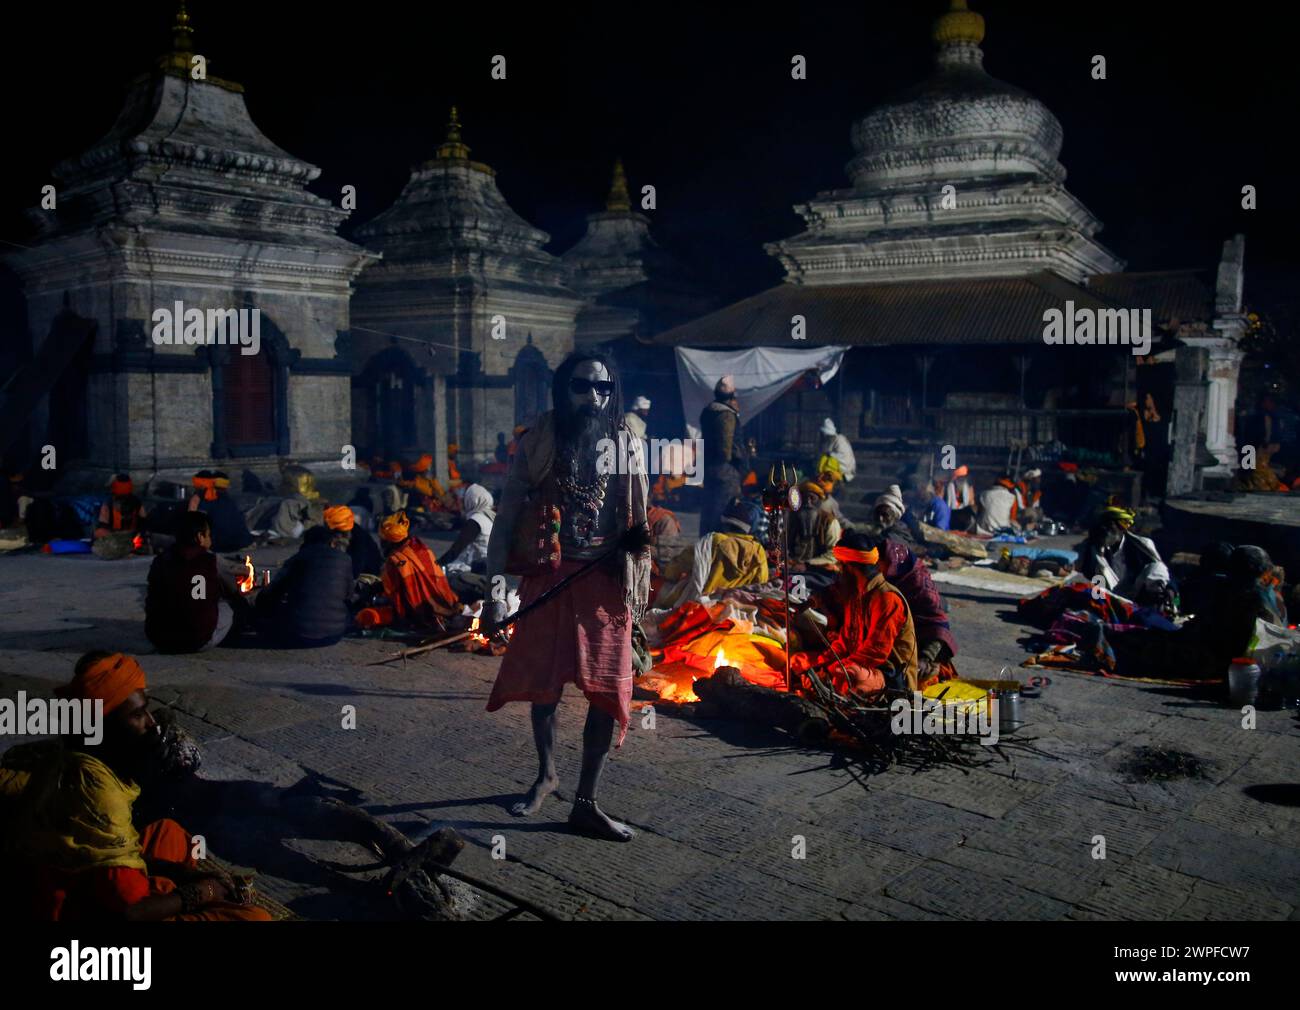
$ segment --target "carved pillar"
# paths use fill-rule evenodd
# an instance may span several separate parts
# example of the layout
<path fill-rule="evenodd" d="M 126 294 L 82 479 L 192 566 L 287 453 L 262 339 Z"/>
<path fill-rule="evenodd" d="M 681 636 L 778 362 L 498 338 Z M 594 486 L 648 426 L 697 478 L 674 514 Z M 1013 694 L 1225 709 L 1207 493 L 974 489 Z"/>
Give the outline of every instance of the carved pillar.
<path fill-rule="evenodd" d="M 1194 346 L 1184 346 L 1175 350 L 1175 386 L 1170 428 L 1172 445 L 1166 489 L 1168 496 L 1192 493 L 1201 489 L 1203 473 L 1199 465 L 1199 455 L 1203 437 L 1207 391 L 1208 351 Z"/>
<path fill-rule="evenodd" d="M 447 446 L 449 441 L 447 422 L 447 385 L 446 376 L 434 372 L 432 376 L 433 450 L 435 475 L 441 484 L 446 487 L 449 481 Z"/>

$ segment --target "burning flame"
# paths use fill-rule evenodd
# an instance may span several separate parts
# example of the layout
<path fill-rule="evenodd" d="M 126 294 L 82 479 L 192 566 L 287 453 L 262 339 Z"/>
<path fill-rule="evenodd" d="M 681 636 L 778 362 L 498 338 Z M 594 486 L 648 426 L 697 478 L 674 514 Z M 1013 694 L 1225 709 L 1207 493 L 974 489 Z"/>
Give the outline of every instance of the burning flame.
<path fill-rule="evenodd" d="M 474 645 L 487 645 L 488 639 L 477 631 L 480 626 L 480 618 L 476 616 L 473 618 L 469 629 L 471 633 L 468 640 Z"/>
<path fill-rule="evenodd" d="M 734 663 L 726 657 L 724 650 L 720 647 L 715 657 L 714 670 L 718 669 L 725 666 L 733 666 Z"/>
<path fill-rule="evenodd" d="M 246 575 L 238 579 L 237 583 L 241 593 L 248 593 L 253 590 L 255 583 L 255 572 L 254 567 L 251 561 L 251 556 L 247 555 L 244 560 L 244 564 L 246 571 Z"/>

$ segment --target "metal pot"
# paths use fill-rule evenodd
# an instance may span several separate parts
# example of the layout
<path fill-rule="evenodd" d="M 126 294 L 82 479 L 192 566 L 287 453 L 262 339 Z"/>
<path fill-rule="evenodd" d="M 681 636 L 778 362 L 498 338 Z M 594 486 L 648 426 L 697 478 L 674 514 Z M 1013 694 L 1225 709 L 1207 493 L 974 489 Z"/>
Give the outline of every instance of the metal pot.
<path fill-rule="evenodd" d="M 1019 689 L 1005 690 L 1000 689 L 997 694 L 1000 733 L 1011 733 L 1023 726 L 1021 695 Z"/>

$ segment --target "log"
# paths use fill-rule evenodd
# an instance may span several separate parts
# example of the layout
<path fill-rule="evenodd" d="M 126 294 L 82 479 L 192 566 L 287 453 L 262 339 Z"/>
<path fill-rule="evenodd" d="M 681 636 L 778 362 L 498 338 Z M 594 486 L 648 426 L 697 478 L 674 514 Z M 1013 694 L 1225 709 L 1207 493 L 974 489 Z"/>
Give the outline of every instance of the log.
<path fill-rule="evenodd" d="M 760 686 L 749 682 L 735 667 L 721 667 L 710 677 L 694 681 L 695 693 L 714 710 L 712 715 L 778 727 L 793 733 L 805 744 L 820 744 L 829 737 L 831 726 L 822 709 L 799 695 Z"/>

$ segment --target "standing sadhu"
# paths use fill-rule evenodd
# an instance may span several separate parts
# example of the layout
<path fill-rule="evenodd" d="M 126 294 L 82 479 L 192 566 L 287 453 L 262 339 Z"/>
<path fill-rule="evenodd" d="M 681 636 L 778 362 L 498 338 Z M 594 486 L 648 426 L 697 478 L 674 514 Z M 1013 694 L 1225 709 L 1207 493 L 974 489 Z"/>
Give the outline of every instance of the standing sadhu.
<path fill-rule="evenodd" d="M 399 512 L 385 518 L 380 524 L 380 535 L 387 553 L 382 575 L 384 589 L 393 609 L 395 622 L 418 627 L 443 629 L 446 618 L 460 612 L 460 605 L 433 553 L 418 537 L 410 534 L 410 523 L 404 512 Z"/>
<path fill-rule="evenodd" d="M 703 534 L 719 530 L 722 514 L 729 502 L 741 495 L 742 477 L 739 467 L 747 464 L 741 448 L 739 402 L 733 375 L 724 375 L 715 385 L 713 401 L 705 407 L 700 416 L 704 458 L 704 500 L 701 508 L 699 532 Z"/>
<path fill-rule="evenodd" d="M 520 595 L 523 609 L 593 559 L 605 559 L 574 579 L 539 608 L 519 620 L 487 705 L 490 712 L 511 701 L 529 701 L 539 764 L 537 780 L 512 812 L 521 817 L 537 812 L 559 783 L 555 759 L 557 706 L 565 683 L 575 683 L 590 702 L 584 730 L 581 774 L 569 823 L 582 832 L 609 840 L 629 841 L 632 830 L 604 814 L 595 799 L 617 722 L 619 746 L 628 726 L 633 674 L 632 626 L 647 606 L 650 576 L 646 506 L 648 485 L 640 443 L 623 424 L 618 379 L 611 360 L 596 351 L 571 354 L 556 370 L 552 392 L 553 408 L 520 437 L 489 544 L 488 573 L 523 573 Z M 627 464 L 610 473 L 601 443 L 610 438 L 627 454 Z M 501 620 L 500 604 L 494 606 L 494 620 Z"/>

